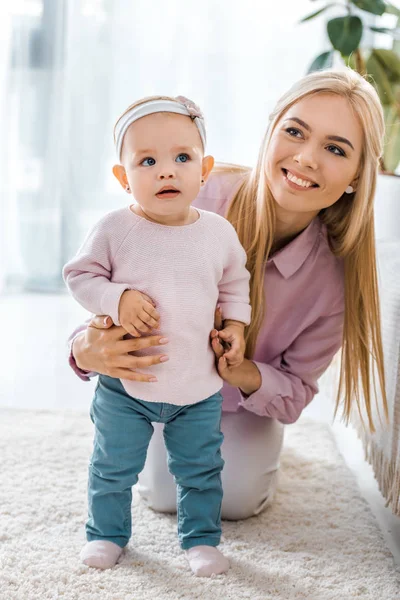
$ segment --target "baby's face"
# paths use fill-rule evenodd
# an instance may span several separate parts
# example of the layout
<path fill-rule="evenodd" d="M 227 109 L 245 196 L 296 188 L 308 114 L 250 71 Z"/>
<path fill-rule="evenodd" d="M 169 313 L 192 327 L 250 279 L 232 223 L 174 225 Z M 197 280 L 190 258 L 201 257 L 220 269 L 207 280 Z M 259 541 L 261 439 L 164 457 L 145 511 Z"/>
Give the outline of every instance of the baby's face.
<path fill-rule="evenodd" d="M 170 113 L 155 113 L 142 118 L 131 124 L 124 137 L 122 155 L 122 161 L 133 196 L 136 201 L 148 215 L 158 218 L 184 215 L 199 192 L 202 178 L 203 162 L 203 148 L 197 127 L 187 116 Z"/>

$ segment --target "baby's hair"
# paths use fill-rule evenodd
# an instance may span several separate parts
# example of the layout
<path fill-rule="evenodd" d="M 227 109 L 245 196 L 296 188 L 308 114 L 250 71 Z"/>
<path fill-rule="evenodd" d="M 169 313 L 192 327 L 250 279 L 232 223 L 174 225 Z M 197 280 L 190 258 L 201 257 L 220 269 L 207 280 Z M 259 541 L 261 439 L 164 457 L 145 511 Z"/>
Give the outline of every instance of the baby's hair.
<path fill-rule="evenodd" d="M 115 142 L 115 132 L 116 126 L 120 119 L 132 109 L 140 105 L 148 102 L 160 100 L 171 101 L 179 103 L 176 97 L 157 95 L 153 95 L 155 96 L 150 96 L 142 98 L 136 101 L 126 108 L 122 114 L 118 118 L 115 123 L 114 128 L 114 144 Z M 164 112 L 159 114 L 170 114 L 166 112 Z"/>

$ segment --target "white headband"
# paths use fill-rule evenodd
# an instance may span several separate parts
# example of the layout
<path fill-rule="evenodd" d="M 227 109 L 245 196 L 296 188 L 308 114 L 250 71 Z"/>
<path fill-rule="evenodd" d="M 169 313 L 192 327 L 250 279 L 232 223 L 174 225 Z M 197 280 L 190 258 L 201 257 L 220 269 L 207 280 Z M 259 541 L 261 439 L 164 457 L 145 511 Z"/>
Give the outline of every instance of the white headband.
<path fill-rule="evenodd" d="M 117 122 L 114 133 L 116 151 L 119 162 L 121 159 L 121 154 L 123 139 L 128 128 L 132 123 L 141 118 L 154 113 L 163 112 L 167 112 L 185 115 L 190 117 L 196 125 L 198 129 L 204 149 L 206 145 L 206 134 L 203 114 L 200 110 L 193 102 L 182 96 L 177 96 L 176 101 L 166 100 L 151 100 L 134 107 L 125 113 Z"/>

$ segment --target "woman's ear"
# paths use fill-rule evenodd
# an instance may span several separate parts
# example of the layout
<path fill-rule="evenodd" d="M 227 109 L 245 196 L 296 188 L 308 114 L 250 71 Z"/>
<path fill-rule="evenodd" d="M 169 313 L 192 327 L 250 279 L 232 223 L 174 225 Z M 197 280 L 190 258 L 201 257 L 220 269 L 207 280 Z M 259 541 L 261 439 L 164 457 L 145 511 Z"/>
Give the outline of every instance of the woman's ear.
<path fill-rule="evenodd" d="M 202 183 L 206 182 L 213 168 L 214 164 L 214 159 L 213 157 L 209 155 L 210 156 L 205 156 L 202 161 Z"/>
<path fill-rule="evenodd" d="M 359 176 L 357 175 L 351 183 L 351 186 L 353 187 L 354 193 L 357 189 L 359 184 Z"/>
<path fill-rule="evenodd" d="M 122 187 L 126 190 L 129 188 L 129 185 L 125 169 L 122 165 L 118 164 L 114 165 L 112 170 L 114 175 L 117 179 Z"/>

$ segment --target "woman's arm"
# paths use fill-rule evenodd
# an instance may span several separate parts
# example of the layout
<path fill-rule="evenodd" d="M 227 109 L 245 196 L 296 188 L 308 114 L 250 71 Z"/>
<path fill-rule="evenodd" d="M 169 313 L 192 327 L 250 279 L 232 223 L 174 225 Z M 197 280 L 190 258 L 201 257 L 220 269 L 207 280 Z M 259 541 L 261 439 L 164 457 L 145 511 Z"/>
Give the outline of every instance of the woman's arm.
<path fill-rule="evenodd" d="M 320 317 L 310 327 L 303 331 L 287 350 L 273 362 L 269 364 L 258 361 L 245 360 L 240 367 L 233 369 L 228 367 L 222 357 L 222 351 L 214 331 L 211 335 L 213 348 L 218 360 L 218 370 L 222 378 L 241 392 L 239 402 L 246 409 L 259 415 L 274 418 L 285 424 L 293 423 L 300 417 L 301 413 L 318 391 L 317 381 L 329 365 L 342 343 L 343 311 L 326 317 Z"/>

